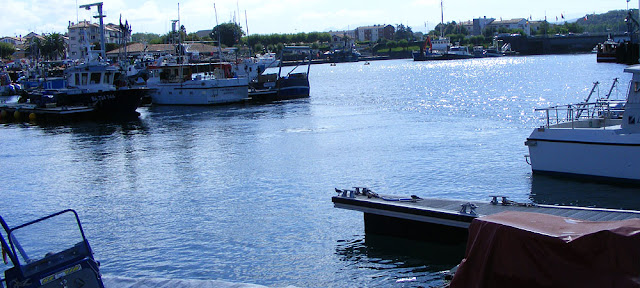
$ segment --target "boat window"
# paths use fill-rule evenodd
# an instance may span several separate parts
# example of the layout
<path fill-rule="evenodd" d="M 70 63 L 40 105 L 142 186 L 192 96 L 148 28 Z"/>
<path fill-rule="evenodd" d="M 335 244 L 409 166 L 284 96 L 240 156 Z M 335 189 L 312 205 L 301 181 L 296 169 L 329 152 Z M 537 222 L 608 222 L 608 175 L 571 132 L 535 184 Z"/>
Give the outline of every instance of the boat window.
<path fill-rule="evenodd" d="M 79 85 L 80 81 L 80 75 L 79 73 L 75 73 L 74 82 L 72 85 Z"/>
<path fill-rule="evenodd" d="M 101 82 L 101 73 L 91 73 L 90 85 L 91 84 L 100 84 Z"/>
<path fill-rule="evenodd" d="M 88 73 L 82 73 L 81 77 L 81 81 L 80 85 L 87 85 L 88 81 L 88 75 L 89 77 Z"/>
<path fill-rule="evenodd" d="M 107 84 L 113 84 L 113 74 L 110 72 L 106 72 L 104 76 L 104 83 Z"/>

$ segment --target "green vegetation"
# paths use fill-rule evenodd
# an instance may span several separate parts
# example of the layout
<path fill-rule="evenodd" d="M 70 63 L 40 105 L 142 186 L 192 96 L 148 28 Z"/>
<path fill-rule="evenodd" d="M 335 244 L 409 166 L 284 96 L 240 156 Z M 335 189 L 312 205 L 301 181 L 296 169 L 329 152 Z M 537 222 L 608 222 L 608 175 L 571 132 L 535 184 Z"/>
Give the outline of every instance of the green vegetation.
<path fill-rule="evenodd" d="M 16 49 L 13 45 L 8 43 L 0 42 L 0 59 L 8 59 L 16 50 Z"/>
<path fill-rule="evenodd" d="M 135 43 L 152 43 L 160 40 L 160 35 L 152 33 L 135 33 L 131 35 L 131 41 Z M 157 44 L 159 43 L 154 43 Z"/>
<path fill-rule="evenodd" d="M 576 24 L 584 28 L 584 31 L 592 33 L 599 32 L 603 32 L 607 33 L 614 32 L 627 32 L 627 23 L 630 22 L 637 21 L 638 9 L 631 9 L 630 11 L 624 10 L 615 10 L 602 14 L 594 14 L 586 15 L 576 21 Z M 627 20 L 630 13 L 634 20 Z"/>
<path fill-rule="evenodd" d="M 318 32 L 287 34 L 257 34 L 246 36 L 240 25 L 233 23 L 224 23 L 213 28 L 213 32 L 209 36 L 199 37 L 194 33 L 187 34 L 182 30 L 182 39 L 188 41 L 212 41 L 217 42 L 217 34 L 219 30 L 222 47 L 250 47 L 257 53 L 269 51 L 277 52 L 285 45 L 308 45 L 321 51 L 326 51 L 330 49 L 331 35 L 326 32 Z M 627 23 L 634 21 L 628 18 L 628 10 L 617 10 L 601 14 L 588 15 L 571 23 L 567 22 L 558 25 L 544 21 L 537 29 L 532 29 L 534 35 L 577 34 L 585 32 L 627 32 Z M 453 43 L 469 46 L 491 46 L 495 35 L 504 33 L 525 35 L 524 31 L 518 29 L 490 28 L 483 31 L 482 35 L 473 36 L 464 26 L 454 21 L 447 23 L 439 24 L 427 34 L 434 39 L 443 33 Z M 376 42 L 365 41 L 361 42 L 356 41 L 359 50 L 374 53 L 401 53 L 419 49 L 424 43 L 422 32 L 414 33 L 410 27 L 399 23 L 395 28 L 395 33 L 393 39 L 381 39 Z M 137 33 L 132 35 L 132 42 L 145 42 L 153 44 L 162 43 L 172 43 L 172 37 L 171 33 L 160 35 L 148 33 Z M 637 15 L 638 9 L 632 9 L 630 15 Z"/>
<path fill-rule="evenodd" d="M 44 34 L 42 39 L 35 37 L 31 38 L 31 43 L 27 43 L 27 52 L 32 55 L 36 55 L 37 58 L 41 57 L 46 60 L 57 60 L 64 59 L 66 52 L 66 44 L 63 35 L 58 33 Z"/>
<path fill-rule="evenodd" d="M 214 27 L 210 35 L 211 39 L 215 41 L 220 41 L 224 46 L 231 47 L 235 45 L 240 43 L 240 40 L 244 34 L 242 27 L 235 23 L 224 23 Z"/>

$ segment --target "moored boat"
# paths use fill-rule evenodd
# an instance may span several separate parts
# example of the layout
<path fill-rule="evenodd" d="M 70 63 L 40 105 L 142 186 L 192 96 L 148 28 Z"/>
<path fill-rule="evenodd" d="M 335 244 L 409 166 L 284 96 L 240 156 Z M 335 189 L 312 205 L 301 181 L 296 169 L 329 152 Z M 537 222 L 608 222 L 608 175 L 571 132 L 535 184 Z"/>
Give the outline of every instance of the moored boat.
<path fill-rule="evenodd" d="M 546 117 L 544 125 L 534 130 L 527 139 L 525 143 L 529 150 L 529 158 L 533 173 L 544 174 L 556 174 L 580 177 L 590 179 L 600 179 L 619 182 L 640 182 L 640 133 L 640 66 L 636 65 L 623 70 L 633 74 L 626 100 L 623 107 L 619 101 L 610 100 L 580 103 L 576 105 L 557 106 L 536 110 L 545 112 Z M 567 115 L 562 119 L 557 115 Z"/>
<path fill-rule="evenodd" d="M 147 87 L 151 89 L 150 95 L 153 104 L 164 105 L 211 105 L 235 103 L 245 101 L 248 97 L 248 78 L 244 77 L 237 78 L 232 75 L 232 65 L 229 63 L 178 63 L 159 66 L 148 66 L 150 77 L 147 82 Z"/>
<path fill-rule="evenodd" d="M 3 71 L 0 71 L 0 96 L 11 96 L 21 94 L 19 93 L 23 90 L 22 89 L 21 85 L 12 81 L 8 73 Z"/>
<path fill-rule="evenodd" d="M 90 108 L 92 112 L 99 116 L 112 117 L 124 117 L 137 116 L 137 109 L 143 96 L 149 91 L 145 87 L 128 87 L 124 73 L 120 68 L 101 61 L 93 60 L 65 69 L 66 87 L 58 89 L 39 89 L 28 93 L 22 101 L 34 104 L 41 108 L 66 107 L 73 107 L 77 106 Z"/>
<path fill-rule="evenodd" d="M 604 42 L 597 45 L 597 62 L 613 63 L 617 63 L 617 50 L 619 43 L 611 39 Z"/>
<path fill-rule="evenodd" d="M 251 98 L 256 101 L 271 101 L 286 100 L 300 98 L 305 98 L 310 96 L 310 90 L 309 77 L 311 61 L 311 51 L 310 47 L 304 46 L 287 46 L 280 52 L 280 60 L 277 73 L 273 70 L 260 74 L 256 80 L 251 82 Z"/>

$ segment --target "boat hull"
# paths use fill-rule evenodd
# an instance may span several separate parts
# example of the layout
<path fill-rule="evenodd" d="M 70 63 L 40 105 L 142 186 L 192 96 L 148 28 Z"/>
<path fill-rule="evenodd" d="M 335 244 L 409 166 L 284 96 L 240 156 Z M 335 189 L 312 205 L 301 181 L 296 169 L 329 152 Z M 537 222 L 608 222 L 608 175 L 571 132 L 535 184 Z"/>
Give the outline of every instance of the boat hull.
<path fill-rule="evenodd" d="M 310 87 L 308 77 L 307 79 L 305 74 L 305 78 L 282 78 L 278 80 L 278 87 L 279 85 L 278 94 L 278 99 L 283 100 L 301 98 L 310 97 Z"/>
<path fill-rule="evenodd" d="M 617 58 L 616 53 L 598 53 L 597 56 L 597 62 L 600 63 L 615 63 L 617 62 Z"/>
<path fill-rule="evenodd" d="M 55 107 L 85 107 L 90 108 L 93 113 L 99 116 L 112 117 L 127 117 L 133 115 L 137 115 L 136 109 L 140 106 L 141 100 L 149 91 L 147 88 L 125 88 L 111 91 L 107 91 L 84 93 L 80 93 L 74 89 L 67 90 L 46 90 L 29 94 L 29 102 L 35 104 L 39 107 L 43 108 L 47 107 L 51 104 L 55 104 Z"/>
<path fill-rule="evenodd" d="M 555 174 L 575 177 L 607 179 L 617 182 L 640 182 L 640 134 L 621 134 L 619 129 L 546 129 L 541 128 L 534 130 L 525 143 L 529 149 L 529 156 L 533 174 Z"/>
<path fill-rule="evenodd" d="M 164 105 L 212 105 L 234 103 L 244 101 L 248 98 L 248 80 L 245 78 L 233 78 L 231 79 L 218 79 L 212 80 L 190 81 L 179 83 L 159 83 L 149 84 L 149 88 L 153 90 L 151 93 L 151 100 L 153 104 Z"/>
<path fill-rule="evenodd" d="M 413 55 L 414 62 L 415 61 L 426 61 L 447 60 L 455 60 L 470 59 L 475 57 L 473 55 L 451 54 L 429 54 L 431 55 L 417 54 L 417 53 Z"/>

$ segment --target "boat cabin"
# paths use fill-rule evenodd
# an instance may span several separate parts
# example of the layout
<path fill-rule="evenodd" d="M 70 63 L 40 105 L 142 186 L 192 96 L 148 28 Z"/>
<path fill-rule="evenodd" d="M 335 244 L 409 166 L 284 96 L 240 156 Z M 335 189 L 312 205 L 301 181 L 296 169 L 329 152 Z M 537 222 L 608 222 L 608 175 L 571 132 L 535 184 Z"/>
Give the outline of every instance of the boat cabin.
<path fill-rule="evenodd" d="M 77 88 L 97 92 L 114 90 L 118 87 L 126 86 L 126 81 L 121 81 L 121 74 L 118 68 L 106 65 L 81 65 L 76 67 L 68 68 L 66 72 L 66 76 L 69 88 Z"/>
<path fill-rule="evenodd" d="M 174 65 L 170 65 L 157 67 L 149 67 L 150 71 L 150 76 L 153 78 L 158 78 L 160 82 L 169 83 L 183 82 L 193 80 L 216 79 L 234 78 L 232 71 L 232 65 L 228 63 L 206 63 L 204 64 Z"/>

